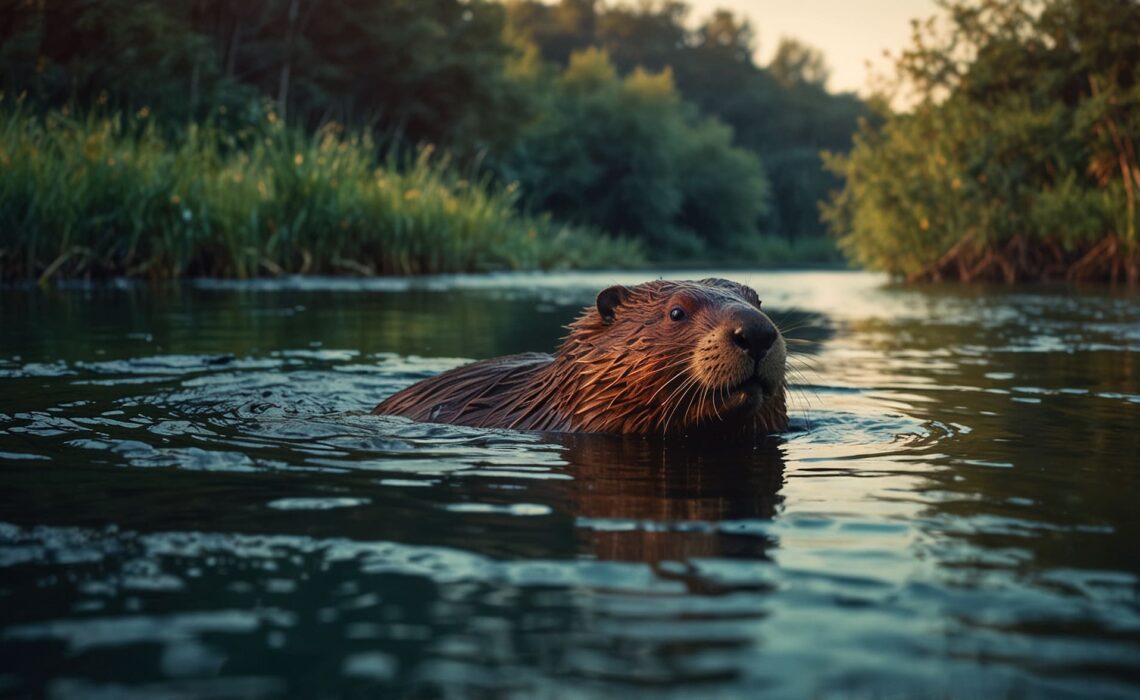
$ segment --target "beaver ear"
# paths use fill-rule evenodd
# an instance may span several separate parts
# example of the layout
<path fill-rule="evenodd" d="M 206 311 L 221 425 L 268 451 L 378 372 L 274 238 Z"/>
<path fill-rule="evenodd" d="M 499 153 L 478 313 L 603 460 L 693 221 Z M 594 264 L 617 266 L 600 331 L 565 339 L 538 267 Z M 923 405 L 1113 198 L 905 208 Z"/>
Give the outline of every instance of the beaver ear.
<path fill-rule="evenodd" d="M 603 321 L 608 324 L 614 320 L 616 308 L 628 299 L 630 292 L 627 288 L 621 285 L 614 285 L 603 290 L 597 295 L 596 304 L 599 313 Z"/>

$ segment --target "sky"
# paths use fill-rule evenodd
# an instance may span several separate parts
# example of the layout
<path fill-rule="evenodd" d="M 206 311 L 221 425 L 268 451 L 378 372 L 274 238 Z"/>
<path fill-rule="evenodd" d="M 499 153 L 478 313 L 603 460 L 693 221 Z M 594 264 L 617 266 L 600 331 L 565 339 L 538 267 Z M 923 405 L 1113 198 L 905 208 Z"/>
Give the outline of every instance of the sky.
<path fill-rule="evenodd" d="M 866 64 L 870 60 L 877 72 L 884 72 L 891 64 L 882 57 L 884 49 L 896 53 L 910 43 L 912 17 L 925 18 L 939 13 L 933 0 L 687 0 L 692 8 L 689 20 L 697 23 L 719 8 L 727 9 L 750 19 L 759 46 L 758 61 L 761 65 L 768 63 L 782 35 L 792 37 L 822 51 L 832 72 L 827 87 L 833 91 L 853 91 L 865 93 L 868 74 Z"/>

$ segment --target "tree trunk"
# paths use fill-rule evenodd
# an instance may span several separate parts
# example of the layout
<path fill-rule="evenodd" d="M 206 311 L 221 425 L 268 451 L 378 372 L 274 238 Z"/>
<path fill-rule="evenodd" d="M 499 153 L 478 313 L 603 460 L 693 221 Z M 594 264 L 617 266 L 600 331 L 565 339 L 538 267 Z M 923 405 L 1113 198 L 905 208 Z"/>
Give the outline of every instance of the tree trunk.
<path fill-rule="evenodd" d="M 287 116 L 288 96 L 290 84 L 291 67 L 294 41 L 299 10 L 300 0 L 290 0 L 288 15 L 288 26 L 285 43 L 285 51 L 284 62 L 280 73 L 278 95 L 278 109 L 280 117 L 284 121 Z"/>

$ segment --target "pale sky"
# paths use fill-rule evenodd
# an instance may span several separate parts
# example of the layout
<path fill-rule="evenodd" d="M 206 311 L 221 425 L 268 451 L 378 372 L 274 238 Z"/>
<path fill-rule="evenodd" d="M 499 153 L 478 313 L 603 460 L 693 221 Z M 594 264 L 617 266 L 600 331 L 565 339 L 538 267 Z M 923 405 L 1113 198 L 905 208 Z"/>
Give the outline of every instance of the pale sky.
<path fill-rule="evenodd" d="M 750 20 L 759 46 L 758 62 L 762 65 L 769 61 L 782 35 L 790 36 L 822 51 L 831 70 L 828 86 L 832 91 L 850 91 L 865 92 L 868 74 L 865 62 L 871 61 L 877 72 L 883 72 L 890 64 L 881 57 L 885 49 L 896 53 L 910 43 L 912 18 L 924 18 L 940 13 L 932 0 L 687 0 L 691 7 L 689 22 L 700 22 L 718 8 L 728 9 Z"/>

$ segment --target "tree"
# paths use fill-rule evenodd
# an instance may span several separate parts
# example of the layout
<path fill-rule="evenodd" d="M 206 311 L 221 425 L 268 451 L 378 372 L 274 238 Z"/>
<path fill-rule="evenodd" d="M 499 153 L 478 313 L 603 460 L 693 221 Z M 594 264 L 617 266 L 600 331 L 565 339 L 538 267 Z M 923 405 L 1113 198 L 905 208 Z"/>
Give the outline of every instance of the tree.
<path fill-rule="evenodd" d="M 507 74 L 507 65 L 519 49 L 503 39 L 505 11 L 501 4 L 484 0 L 183 0 L 44 0 L 40 2 L 3 0 L 0 27 L 3 86 L 7 94 L 27 93 L 33 102 L 49 106 L 105 104 L 109 109 L 147 109 L 183 122 L 189 117 L 201 117 L 218 107 L 258 107 L 265 97 L 281 118 L 313 129 L 328 121 L 375 125 L 396 139 L 410 143 L 429 142 L 445 145 L 464 155 L 505 148 L 530 113 L 528 96 Z M 592 3 L 579 1 L 587 13 Z"/>
<path fill-rule="evenodd" d="M 557 78 L 541 119 L 525 133 L 506 165 L 507 176 L 517 179 L 531 206 L 565 219 L 646 240 L 661 258 L 737 249 L 754 233 L 767 205 L 767 182 L 756 156 L 731 145 L 731 130 L 711 118 L 702 118 L 681 102 L 668 71 L 653 73 L 639 69 L 621 79 L 606 54 L 594 48 L 573 55 L 567 68 Z"/>
<path fill-rule="evenodd" d="M 988 0 L 981 2 L 953 0 L 944 4 L 951 23 L 948 33 L 937 34 L 932 23 L 916 25 L 915 45 L 898 59 L 899 80 L 913 87 L 922 100 L 912 112 L 890 115 L 881 126 L 864 125 L 849 157 L 832 157 L 830 166 L 847 180 L 825 212 L 843 247 L 860 263 L 916 279 L 1000 279 L 1009 282 L 1050 277 L 1125 279 L 1140 285 L 1140 250 L 1135 213 L 1140 174 L 1136 147 L 1140 129 L 1140 6 L 1127 0 Z"/>
<path fill-rule="evenodd" d="M 159 3 L 152 0 L 53 0 L 34 3 L 4 0 L 0 13 L 7 21 L 0 24 L 0 65 L 4 66 L 3 86 L 6 94 L 26 94 L 31 101 L 59 107 L 69 102 L 130 110 L 146 108 L 148 112 L 185 118 L 218 97 L 216 91 L 223 87 L 217 58 L 208 39 L 193 30 L 188 2 Z"/>
<path fill-rule="evenodd" d="M 440 143 L 465 153 L 509 143 L 520 120 L 527 116 L 526 96 L 506 74 L 506 64 L 517 50 L 502 39 L 505 15 L 501 5 L 483 0 L 389 0 L 380 3 L 361 0 L 260 0 L 260 12 L 250 13 L 249 4 L 207 0 L 213 7 L 207 28 L 226 45 L 226 66 L 240 80 L 275 98 L 279 112 L 311 127 L 332 120 L 348 123 L 374 123 L 404 141 Z"/>
<path fill-rule="evenodd" d="M 871 113 L 855 95 L 832 95 L 825 90 L 826 68 L 820 53 L 798 42 L 790 42 L 784 52 L 788 81 L 781 83 L 770 69 L 761 68 L 754 63 L 755 41 L 751 23 L 728 11 L 716 11 L 693 29 L 687 28 L 688 5 L 674 1 L 605 6 L 591 5 L 596 16 L 569 29 L 551 20 L 562 5 L 546 6 L 534 0 L 514 0 L 508 4 L 508 22 L 516 34 L 535 44 L 544 58 L 565 65 L 571 50 L 591 46 L 606 50 L 619 74 L 628 75 L 640 67 L 652 71 L 670 69 L 681 98 L 732 128 L 733 143 L 758 155 L 767 168 L 767 176 L 775 195 L 765 215 L 764 228 L 791 238 L 824 234 L 817 203 L 841 183 L 841 178 L 824 171 L 820 151 L 847 151 L 858 119 Z"/>
<path fill-rule="evenodd" d="M 753 32 L 748 20 L 739 20 L 731 11 L 720 9 L 701 24 L 696 33 L 696 48 L 722 52 L 732 60 L 741 63 L 749 63 L 755 50 Z"/>
<path fill-rule="evenodd" d="M 830 69 L 827 65 L 823 55 L 820 51 L 795 39 L 783 37 L 767 69 L 780 84 L 788 88 L 800 85 L 813 85 L 824 89 L 830 75 Z"/>

